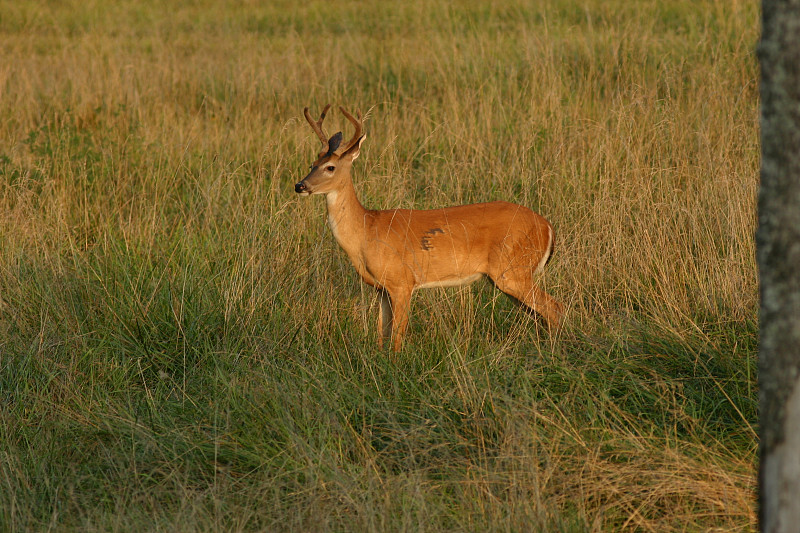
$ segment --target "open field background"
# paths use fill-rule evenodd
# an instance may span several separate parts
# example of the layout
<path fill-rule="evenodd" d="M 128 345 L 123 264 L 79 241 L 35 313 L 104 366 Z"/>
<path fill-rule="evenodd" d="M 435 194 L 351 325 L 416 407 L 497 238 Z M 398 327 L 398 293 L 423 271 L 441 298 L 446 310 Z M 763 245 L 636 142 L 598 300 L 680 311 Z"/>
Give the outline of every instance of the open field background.
<path fill-rule="evenodd" d="M 758 7 L 756 0 L 515 1 L 436 2 L 185 2 L 166 8 L 153 1 L 66 1 L 42 3 L 24 0 L 0 6 L 0 531 L 254 531 L 685 531 L 745 531 L 755 528 L 757 289 L 753 240 L 758 169 L 757 70 Z M 410 336 L 396 360 L 376 348 L 376 296 L 359 280 L 325 225 L 322 200 L 295 198 L 293 187 L 315 157 L 318 142 L 301 116 L 306 104 L 316 113 L 328 102 L 368 111 L 366 142 L 354 171 L 355 185 L 367 207 L 432 207 L 500 198 L 522 203 L 544 214 L 557 228 L 557 249 L 541 283 L 569 307 L 565 330 L 553 336 L 485 282 L 465 289 L 422 290 L 413 301 Z M 337 111 L 327 127 L 349 130 Z"/>

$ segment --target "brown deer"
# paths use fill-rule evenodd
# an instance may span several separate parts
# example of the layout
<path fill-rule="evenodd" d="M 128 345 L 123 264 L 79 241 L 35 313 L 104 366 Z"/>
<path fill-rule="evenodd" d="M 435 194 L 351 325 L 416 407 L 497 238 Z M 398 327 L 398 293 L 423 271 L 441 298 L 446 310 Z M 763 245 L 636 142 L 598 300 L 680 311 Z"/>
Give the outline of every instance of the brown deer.
<path fill-rule="evenodd" d="M 343 145 L 341 131 L 328 138 L 322 128 L 322 123 L 330 107 L 328 103 L 317 122 L 310 116 L 308 108 L 303 109 L 306 119 L 322 143 L 322 148 L 308 175 L 294 187 L 301 196 L 325 194 L 329 224 L 335 238 L 350 259 L 362 280 L 380 291 L 380 308 L 378 327 L 380 345 L 391 336 L 394 352 L 399 350 L 407 327 L 411 294 L 417 288 L 466 285 L 487 275 L 496 287 L 547 319 L 549 327 L 558 328 L 563 315 L 563 306 L 535 285 L 534 277 L 550 259 L 554 244 L 554 230 L 546 219 L 526 207 L 503 201 L 499 201 L 427 210 L 400 209 L 380 210 L 365 209 L 358 199 L 351 178 L 352 162 L 359 156 L 361 144 L 366 137 L 360 112 L 354 117 L 340 106 L 341 113 L 354 125 L 355 134 Z"/>

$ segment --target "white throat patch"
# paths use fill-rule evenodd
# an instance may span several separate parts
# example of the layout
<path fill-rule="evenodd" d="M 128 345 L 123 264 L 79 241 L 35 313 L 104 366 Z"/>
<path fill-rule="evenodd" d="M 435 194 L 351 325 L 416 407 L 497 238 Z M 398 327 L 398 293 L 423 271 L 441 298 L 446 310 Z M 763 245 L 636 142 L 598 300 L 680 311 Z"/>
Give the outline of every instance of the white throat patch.
<path fill-rule="evenodd" d="M 337 200 L 338 195 L 336 191 L 331 191 L 326 194 L 326 202 L 328 214 L 328 222 L 332 232 L 334 236 L 338 241 L 337 226 L 337 222 L 333 216 L 332 212 Z"/>

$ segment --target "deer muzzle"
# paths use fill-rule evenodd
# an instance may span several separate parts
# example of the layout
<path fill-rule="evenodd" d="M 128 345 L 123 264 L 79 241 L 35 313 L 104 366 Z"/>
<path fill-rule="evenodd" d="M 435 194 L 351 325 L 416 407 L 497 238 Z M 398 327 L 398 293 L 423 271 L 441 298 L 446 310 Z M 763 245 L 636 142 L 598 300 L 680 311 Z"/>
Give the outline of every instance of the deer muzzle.
<path fill-rule="evenodd" d="M 310 193 L 308 189 L 308 187 L 304 181 L 302 181 L 295 184 L 295 192 L 304 196 L 309 195 Z"/>

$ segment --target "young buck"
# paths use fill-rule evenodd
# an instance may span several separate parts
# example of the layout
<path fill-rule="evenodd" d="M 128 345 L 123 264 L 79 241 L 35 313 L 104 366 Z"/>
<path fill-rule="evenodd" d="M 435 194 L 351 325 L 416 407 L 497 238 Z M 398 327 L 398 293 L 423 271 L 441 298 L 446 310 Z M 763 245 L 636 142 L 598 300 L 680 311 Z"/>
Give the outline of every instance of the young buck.
<path fill-rule="evenodd" d="M 380 291 L 380 310 L 378 328 L 380 343 L 391 336 L 394 351 L 399 350 L 408 322 L 409 306 L 412 292 L 419 288 L 465 285 L 487 275 L 496 287 L 546 318 L 550 327 L 558 327 L 562 317 L 562 306 L 534 284 L 534 277 L 550 259 L 554 244 L 554 229 L 545 218 L 525 207 L 508 202 L 500 201 L 427 210 L 396 209 L 386 210 L 366 210 L 357 198 L 351 178 L 352 166 L 366 137 L 360 112 L 354 117 L 340 106 L 341 113 L 355 126 L 355 134 L 343 145 L 341 131 L 328 138 L 321 127 L 330 104 L 323 109 L 319 120 L 313 121 L 306 107 L 303 114 L 321 142 L 322 148 L 308 175 L 294 187 L 301 196 L 325 194 L 329 224 L 334 236 L 364 281 Z"/>

